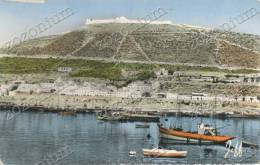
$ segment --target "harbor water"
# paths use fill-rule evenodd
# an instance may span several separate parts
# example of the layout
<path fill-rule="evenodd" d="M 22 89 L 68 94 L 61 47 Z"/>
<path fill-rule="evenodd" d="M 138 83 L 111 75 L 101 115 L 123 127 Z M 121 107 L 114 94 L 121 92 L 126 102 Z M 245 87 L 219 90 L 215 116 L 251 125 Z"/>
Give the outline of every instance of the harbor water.
<path fill-rule="evenodd" d="M 260 162 L 260 153 L 258 149 L 248 148 L 242 148 L 243 154 L 235 157 L 233 153 L 227 154 L 228 150 L 225 146 L 211 145 L 197 145 L 177 144 L 164 140 L 160 140 L 157 123 L 149 123 L 150 128 L 136 128 L 135 124 L 141 124 L 141 122 L 128 122 L 122 123 L 114 121 L 112 122 L 105 122 L 97 120 L 95 114 L 78 114 L 75 116 L 61 116 L 55 113 L 38 112 L 29 112 L 17 113 L 14 118 L 8 120 L 7 112 L 0 112 L 0 158 L 5 165 L 29 165 L 52 164 L 74 165 L 97 164 L 135 164 L 139 163 L 146 164 L 150 164 L 199 163 L 255 163 Z M 238 119 L 234 118 L 228 119 L 216 119 L 213 121 L 209 118 L 198 118 L 182 117 L 178 122 L 186 130 L 195 132 L 198 122 L 210 123 L 214 123 L 220 128 L 219 132 L 224 135 L 230 135 L 260 145 L 260 119 Z M 141 149 L 158 147 L 170 149 L 183 150 L 188 151 L 187 158 L 154 158 L 144 157 Z M 167 117 L 167 122 L 164 116 L 161 120 L 164 125 L 168 126 L 176 121 L 174 117 Z M 63 149 L 63 155 L 54 158 L 54 155 Z M 136 151 L 136 155 L 129 157 L 129 151 Z M 234 140 L 233 145 L 237 145 Z"/>

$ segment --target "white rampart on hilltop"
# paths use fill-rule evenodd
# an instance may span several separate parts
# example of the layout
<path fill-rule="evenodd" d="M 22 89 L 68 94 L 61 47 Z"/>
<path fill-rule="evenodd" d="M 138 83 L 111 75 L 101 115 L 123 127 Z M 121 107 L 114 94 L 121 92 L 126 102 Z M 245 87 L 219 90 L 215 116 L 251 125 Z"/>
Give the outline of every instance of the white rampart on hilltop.
<path fill-rule="evenodd" d="M 172 22 L 170 21 L 161 21 L 145 20 L 129 19 L 125 17 L 115 17 L 117 18 L 107 19 L 98 19 L 100 20 L 94 19 L 87 19 L 86 21 L 86 25 L 92 24 L 96 24 L 113 23 L 141 23 L 158 24 L 172 24 Z"/>

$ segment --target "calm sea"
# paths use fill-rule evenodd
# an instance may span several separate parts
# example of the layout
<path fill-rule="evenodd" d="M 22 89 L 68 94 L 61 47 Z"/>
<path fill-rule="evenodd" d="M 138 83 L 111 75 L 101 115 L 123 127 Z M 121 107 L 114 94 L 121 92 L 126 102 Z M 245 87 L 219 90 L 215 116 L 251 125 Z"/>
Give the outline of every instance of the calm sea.
<path fill-rule="evenodd" d="M 196 145 L 174 144 L 165 141 L 161 141 L 159 137 L 158 128 L 156 123 L 149 123 L 151 128 L 145 129 L 135 128 L 135 124 L 141 122 L 118 123 L 120 122 L 104 122 L 96 120 L 95 114 L 79 114 L 76 116 L 60 116 L 54 113 L 41 113 L 31 112 L 17 113 L 13 119 L 7 121 L 7 112 L 0 112 L 0 157 L 5 165 L 37 165 L 48 164 L 74 165 L 97 164 L 118 164 L 122 163 L 126 164 L 147 163 L 159 164 L 174 163 L 241 163 L 255 163 L 260 162 L 260 155 L 258 150 L 247 148 L 243 148 L 243 152 L 242 157 L 236 157 L 231 153 L 225 159 L 224 157 L 228 150 L 223 146 L 212 145 L 208 146 L 204 145 Z M 218 119 L 213 121 L 220 128 L 220 134 L 232 135 L 260 145 L 260 120 L 252 119 L 228 119 L 222 120 Z M 152 148 L 157 147 L 189 151 L 186 158 L 147 158 L 142 155 L 142 148 Z M 184 129 L 194 131 L 197 123 L 201 120 L 206 123 L 212 122 L 210 118 L 197 119 L 184 117 L 179 121 Z M 165 125 L 169 125 L 175 121 L 174 117 L 168 117 L 168 122 L 161 118 Z M 136 156 L 129 156 L 129 151 L 137 151 Z M 62 153 L 58 158 L 57 153 Z M 150 139 L 146 136 L 150 134 Z M 234 140 L 233 145 L 237 144 Z"/>

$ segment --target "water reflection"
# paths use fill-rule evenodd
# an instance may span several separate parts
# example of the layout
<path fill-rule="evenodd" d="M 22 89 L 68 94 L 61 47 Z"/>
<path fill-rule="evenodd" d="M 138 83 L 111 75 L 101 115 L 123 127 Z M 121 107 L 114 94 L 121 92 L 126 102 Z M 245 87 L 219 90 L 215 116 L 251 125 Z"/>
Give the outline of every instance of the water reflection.
<path fill-rule="evenodd" d="M 217 150 L 214 150 L 210 148 L 205 148 L 203 151 L 205 159 L 206 158 L 215 158 L 217 154 Z"/>

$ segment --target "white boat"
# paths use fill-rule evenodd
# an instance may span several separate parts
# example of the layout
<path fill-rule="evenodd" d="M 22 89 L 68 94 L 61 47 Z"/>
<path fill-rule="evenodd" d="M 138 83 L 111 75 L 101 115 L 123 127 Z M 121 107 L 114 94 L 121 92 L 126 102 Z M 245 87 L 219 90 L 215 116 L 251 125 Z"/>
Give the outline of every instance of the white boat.
<path fill-rule="evenodd" d="M 144 156 L 159 157 L 172 157 L 179 158 L 186 157 L 187 153 L 187 151 L 181 151 L 173 150 L 161 149 L 155 148 L 153 149 L 143 149 L 143 152 Z"/>
<path fill-rule="evenodd" d="M 136 156 L 136 151 L 130 151 L 129 154 L 129 156 L 133 157 L 131 156 Z"/>
<path fill-rule="evenodd" d="M 4 165 L 4 164 L 0 158 L 0 165 Z"/>

